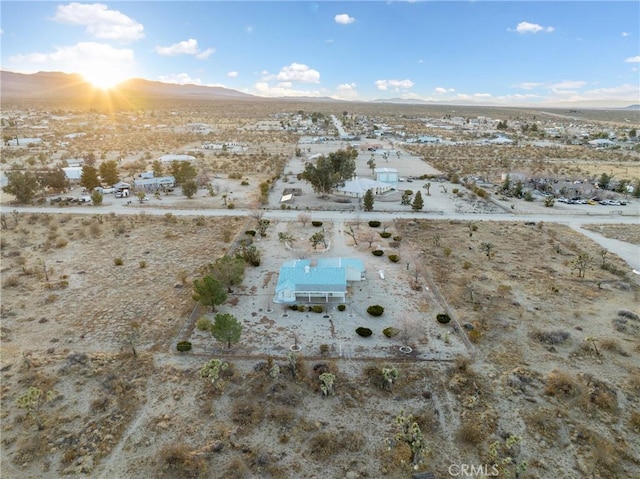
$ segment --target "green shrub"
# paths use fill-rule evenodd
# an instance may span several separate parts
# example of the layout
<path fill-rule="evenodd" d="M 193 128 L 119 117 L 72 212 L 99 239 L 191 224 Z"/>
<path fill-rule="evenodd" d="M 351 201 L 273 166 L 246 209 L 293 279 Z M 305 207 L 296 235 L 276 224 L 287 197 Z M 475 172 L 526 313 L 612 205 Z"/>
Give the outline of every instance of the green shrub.
<path fill-rule="evenodd" d="M 177 347 L 176 345 L 178 351 L 183 352 L 190 351 L 192 348 L 192 343 L 188 341 L 182 341 L 177 343 Z"/>
<path fill-rule="evenodd" d="M 244 179 L 241 183 L 242 186 L 248 186 L 249 184 L 249 182 L 245 180 Z"/>
<path fill-rule="evenodd" d="M 207 331 L 211 329 L 212 325 L 212 324 L 211 320 L 205 317 L 202 317 L 197 320 L 196 324 L 196 328 L 200 331 Z"/>
<path fill-rule="evenodd" d="M 324 311 L 324 307 L 321 305 L 314 305 L 310 307 L 310 310 L 315 313 L 321 313 Z"/>
<path fill-rule="evenodd" d="M 436 317 L 437 321 L 442 324 L 446 324 L 450 322 L 451 320 L 450 316 L 448 314 L 444 313 L 439 313 L 441 314 L 437 314 Z"/>
<path fill-rule="evenodd" d="M 246 235 L 251 236 L 252 236 L 252 237 L 256 235 L 256 231 L 254 230 L 247 230 L 245 233 Z"/>
<path fill-rule="evenodd" d="M 368 225 L 371 227 L 379 227 L 381 224 L 381 222 L 376 220 L 372 220 L 368 222 Z"/>
<path fill-rule="evenodd" d="M 298 305 L 296 304 L 291 304 L 289 308 L 294 311 L 297 311 L 298 309 Z"/>
<path fill-rule="evenodd" d="M 372 305 L 367 308 L 367 312 L 371 315 L 376 317 L 382 315 L 384 311 L 384 307 L 383 307 L 379 305 Z"/>
<path fill-rule="evenodd" d="M 396 328 L 392 327 L 388 327 L 382 330 L 385 337 L 390 338 L 392 338 L 396 336 L 400 333 L 400 330 Z"/>
<path fill-rule="evenodd" d="M 380 256 L 384 255 L 384 251 L 380 250 L 374 250 L 373 249 L 372 254 L 376 256 Z"/>
<path fill-rule="evenodd" d="M 119 257 L 118 257 L 114 259 L 114 265 L 118 266 L 122 266 L 123 264 L 123 259 Z"/>
<path fill-rule="evenodd" d="M 394 254 L 388 256 L 389 260 L 395 263 L 396 262 L 398 262 L 400 258 L 399 257 L 398 255 Z"/>
<path fill-rule="evenodd" d="M 312 221 L 312 226 L 317 227 L 319 227 L 323 225 L 323 222 L 319 221 Z"/>
<path fill-rule="evenodd" d="M 368 337 L 372 335 L 372 330 L 368 328 L 363 327 L 359 327 L 355 330 L 358 335 L 362 337 Z"/>
<path fill-rule="evenodd" d="M 319 348 L 322 355 L 325 355 L 329 353 L 330 348 L 328 344 L 320 344 Z"/>
<path fill-rule="evenodd" d="M 402 240 L 402 236 L 401 236 L 395 235 L 397 236 L 393 236 L 393 240 L 397 242 L 400 242 Z"/>
<path fill-rule="evenodd" d="M 345 311 L 346 307 L 346 305 L 344 304 L 339 304 L 337 307 L 338 310 L 341 311 Z"/>
<path fill-rule="evenodd" d="M 392 235 L 392 233 L 387 231 L 384 231 L 380 233 L 380 235 L 381 237 L 387 239 L 385 238 L 390 238 Z"/>
<path fill-rule="evenodd" d="M 297 307 L 297 311 L 302 312 L 303 312 L 307 311 L 307 307 L 306 309 L 305 305 L 298 305 Z"/>
<path fill-rule="evenodd" d="M 148 263 L 144 260 L 140 260 L 142 261 L 139 261 L 139 267 L 142 269 L 146 268 L 147 264 Z"/>
<path fill-rule="evenodd" d="M 230 209 L 234 209 L 235 207 L 236 206 L 232 203 L 228 203 L 230 204 L 227 204 L 227 208 Z"/>

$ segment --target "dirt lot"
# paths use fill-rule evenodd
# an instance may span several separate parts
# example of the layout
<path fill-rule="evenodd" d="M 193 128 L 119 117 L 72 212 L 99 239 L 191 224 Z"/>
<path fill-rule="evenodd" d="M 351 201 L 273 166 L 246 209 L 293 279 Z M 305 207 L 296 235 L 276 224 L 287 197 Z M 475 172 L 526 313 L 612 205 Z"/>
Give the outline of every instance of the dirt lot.
<path fill-rule="evenodd" d="M 253 226 L 250 219 L 125 215 L 90 216 L 21 214 L 9 217 L 2 238 L 2 471 L 4 477 L 346 477 L 407 477 L 411 469 L 411 442 L 395 425 L 400 414 L 412 414 L 428 445 L 417 468 L 446 478 L 451 464 L 496 464 L 502 477 L 513 477 L 517 466 L 527 471 L 520 477 L 636 477 L 640 472 L 640 392 L 638 282 L 618 258 L 606 255 L 603 269 L 596 244 L 562 225 L 447 221 L 406 221 L 385 225 L 400 241 L 378 237 L 369 248 L 370 227 L 363 221 L 346 220 L 323 224 L 329 241 L 327 251 L 312 252 L 308 239 L 316 228 L 296 222 L 275 221 L 257 245 L 264 252 L 261 266 L 247 269 L 245 281 L 220 308 L 241 318 L 245 327 L 241 343 L 229 352 L 202 333 L 193 332 L 194 352 L 182 356 L 169 349 L 193 310 L 190 283 L 204 264 L 225 253 L 234 239 Z M 270 302 L 280 261 L 301 255 L 324 257 L 349 255 L 364 259 L 369 280 L 352 288 L 344 313 L 330 309 L 329 316 L 289 312 Z M 379 331 L 409 315 L 421 326 L 411 337 L 412 354 L 399 354 L 400 340 L 384 338 Z M 216 350 L 229 365 L 215 386 L 199 377 L 198 371 Z M 595 258 L 581 279 L 571 263 L 581 251 Z M 32 386 L 50 393 L 19 409 L 16 402 Z M 335 374 L 335 394 L 322 395 L 319 377 L 324 371 Z M 371 303 L 385 305 L 384 316 L 371 319 L 364 310 Z M 459 324 L 439 325 L 434 315 L 448 310 Z M 399 376 L 393 383 L 384 382 L 382 366 L 396 367 Z M 366 340 L 353 333 L 358 325 L 370 326 L 376 334 Z M 302 349 L 292 360 L 286 357 L 296 332 Z M 298 238 L 290 247 L 278 240 L 278 231 Z M 371 255 L 373 247 L 386 251 L 382 258 Z M 329 344 L 327 355 L 320 355 L 320 344 Z M 387 259 L 393 252 L 401 257 L 396 264 Z M 359 241 L 357 247 L 349 234 L 351 226 Z"/>

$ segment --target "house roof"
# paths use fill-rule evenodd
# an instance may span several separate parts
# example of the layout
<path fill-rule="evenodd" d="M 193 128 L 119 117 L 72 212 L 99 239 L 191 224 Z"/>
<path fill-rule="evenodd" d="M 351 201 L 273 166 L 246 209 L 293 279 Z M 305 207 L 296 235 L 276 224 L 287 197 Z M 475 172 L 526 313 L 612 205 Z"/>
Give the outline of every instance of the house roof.
<path fill-rule="evenodd" d="M 159 161 L 165 163 L 165 162 L 180 161 L 193 161 L 196 159 L 195 157 L 190 155 L 186 155 L 168 154 L 169 155 L 164 155 L 158 158 Z"/>
<path fill-rule="evenodd" d="M 344 186 L 336 188 L 336 190 L 345 193 L 365 194 L 368 189 L 374 190 L 381 189 L 387 190 L 391 188 L 389 184 L 365 178 L 359 178 L 345 182 Z"/>
<path fill-rule="evenodd" d="M 352 268 L 364 273 L 364 264 L 362 260 L 349 258 L 326 258 L 317 260 L 301 259 L 288 261 L 283 264 L 280 270 L 276 291 L 291 290 L 306 292 L 312 291 L 341 292 L 345 291 L 347 282 L 347 268 Z"/>
<path fill-rule="evenodd" d="M 374 171 L 376 173 L 398 173 L 398 170 L 395 168 L 383 167 L 379 167 L 381 168 L 375 168 Z"/>
<path fill-rule="evenodd" d="M 63 167 L 62 169 L 64 172 L 67 178 L 71 180 L 78 180 L 81 178 L 82 172 L 82 167 L 76 166 L 72 167 Z"/>

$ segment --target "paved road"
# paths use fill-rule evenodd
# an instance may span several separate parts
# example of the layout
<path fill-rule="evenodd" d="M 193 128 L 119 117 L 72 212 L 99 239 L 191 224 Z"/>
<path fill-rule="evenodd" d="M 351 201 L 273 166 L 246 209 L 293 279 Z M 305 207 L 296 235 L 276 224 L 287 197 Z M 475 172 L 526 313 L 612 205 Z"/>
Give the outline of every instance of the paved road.
<path fill-rule="evenodd" d="M 368 213 L 359 211 L 311 211 L 313 219 L 321 221 L 336 221 L 340 223 L 358 218 L 362 220 L 373 219 L 390 222 L 396 219 L 442 219 L 466 221 L 518 221 L 554 223 L 565 224 L 595 241 L 604 248 L 618 255 L 629 264 L 632 270 L 640 271 L 640 246 L 610 239 L 596 233 L 582 229 L 581 225 L 594 224 L 640 224 L 640 216 L 636 214 L 615 215 L 605 214 L 601 215 L 589 214 L 554 214 L 550 212 L 546 214 L 532 214 L 522 215 L 506 213 L 443 213 L 397 211 L 377 211 Z M 7 213 L 13 210 L 24 213 L 43 213 L 105 215 L 112 213 L 119 214 L 145 214 L 162 216 L 170 212 L 176 216 L 249 216 L 252 212 L 248 210 L 232 209 L 165 209 L 148 206 L 138 207 L 134 204 L 126 206 L 116 203 L 99 207 L 87 206 L 79 206 L 59 208 L 50 206 L 10 207 L 1 207 L 0 212 Z M 264 218 L 294 222 L 301 211 L 273 209 L 265 211 Z"/>

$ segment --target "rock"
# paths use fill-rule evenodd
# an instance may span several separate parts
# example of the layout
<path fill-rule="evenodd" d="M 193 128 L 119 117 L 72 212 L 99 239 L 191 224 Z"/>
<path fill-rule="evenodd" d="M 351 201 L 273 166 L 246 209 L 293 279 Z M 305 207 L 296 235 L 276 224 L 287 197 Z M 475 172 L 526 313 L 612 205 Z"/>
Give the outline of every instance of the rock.
<path fill-rule="evenodd" d="M 180 289 L 183 288 L 184 285 L 182 283 L 178 282 L 177 281 L 174 285 L 175 290 L 176 289 Z"/>

